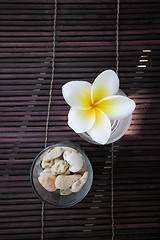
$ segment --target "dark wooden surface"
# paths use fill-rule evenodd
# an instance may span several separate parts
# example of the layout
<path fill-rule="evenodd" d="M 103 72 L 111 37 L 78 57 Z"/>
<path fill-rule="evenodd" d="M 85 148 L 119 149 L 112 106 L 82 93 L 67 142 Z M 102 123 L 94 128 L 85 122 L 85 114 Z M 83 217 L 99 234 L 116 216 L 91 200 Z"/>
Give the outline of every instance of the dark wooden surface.
<path fill-rule="evenodd" d="M 0 9 L 0 128 L 0 229 L 0 239 L 22 239 L 40 239 L 41 231 L 41 202 L 33 192 L 29 179 L 30 167 L 34 158 L 44 147 L 45 131 L 51 75 L 52 43 L 54 11 L 54 0 L 0 0 Z M 133 121 L 125 136 L 114 144 L 114 216 L 115 240 L 147 240 L 160 239 L 160 121 L 160 29 L 160 2 L 156 0 L 121 0 L 120 5 L 119 40 L 119 68 L 120 88 L 138 104 L 133 115 Z M 48 146 L 61 141 L 68 140 L 78 143 L 84 148 L 92 164 L 94 172 L 94 179 L 92 187 L 88 195 L 79 203 L 73 207 L 65 209 L 55 209 L 49 205 L 45 205 L 45 218 L 44 239 L 97 239 L 101 237 L 107 240 L 112 240 L 111 197 L 111 145 L 101 146 L 93 145 L 84 141 L 71 130 L 67 125 L 68 106 L 63 99 L 61 91 L 62 85 L 71 80 L 84 80 L 92 82 L 99 73 L 107 68 L 115 70 L 116 64 L 116 12 L 117 2 L 113 0 L 100 1 L 96 0 L 58 0 L 57 10 L 55 70 L 48 140 Z"/>

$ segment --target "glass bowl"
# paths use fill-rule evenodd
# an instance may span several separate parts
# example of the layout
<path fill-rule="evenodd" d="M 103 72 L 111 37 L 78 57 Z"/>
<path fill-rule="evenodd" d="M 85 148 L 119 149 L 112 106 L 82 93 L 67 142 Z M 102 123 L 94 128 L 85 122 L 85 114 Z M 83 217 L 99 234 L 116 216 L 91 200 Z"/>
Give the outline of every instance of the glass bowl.
<path fill-rule="evenodd" d="M 109 139 L 105 145 L 108 144 L 112 143 L 116 141 L 122 137 L 125 134 L 129 127 L 131 123 L 132 119 L 132 114 L 130 114 L 130 115 L 122 119 L 118 120 L 111 120 L 111 134 Z M 95 144 L 100 145 L 100 144 L 93 140 L 87 132 L 83 132 L 85 133 L 79 133 L 78 135 L 85 140 L 91 143 Z M 126 96 L 124 92 L 123 91 L 119 89 L 119 90 L 116 95 Z"/>
<path fill-rule="evenodd" d="M 72 206 L 78 203 L 79 202 L 86 196 L 90 189 L 92 184 L 93 178 L 93 172 L 91 164 L 85 153 L 79 145 L 68 142 L 61 142 L 63 143 L 58 143 L 50 146 L 41 151 L 36 157 L 33 162 L 31 167 L 30 174 L 30 180 L 34 191 L 40 199 L 44 202 L 52 205 L 57 208 L 63 208 Z M 88 177 L 86 182 L 83 186 L 79 191 L 75 193 L 71 193 L 70 195 L 60 195 L 59 191 L 57 190 L 53 192 L 48 191 L 39 183 L 38 178 L 43 169 L 41 166 L 41 163 L 43 155 L 48 152 L 52 149 L 58 146 L 68 147 L 76 150 L 81 154 L 83 159 L 86 163 L 87 165 Z"/>

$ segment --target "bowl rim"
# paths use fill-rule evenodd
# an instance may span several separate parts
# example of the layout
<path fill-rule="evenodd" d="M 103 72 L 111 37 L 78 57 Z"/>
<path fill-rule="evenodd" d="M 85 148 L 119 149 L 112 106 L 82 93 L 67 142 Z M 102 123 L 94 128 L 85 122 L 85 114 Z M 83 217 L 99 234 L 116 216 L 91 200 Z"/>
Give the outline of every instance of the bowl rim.
<path fill-rule="evenodd" d="M 85 153 L 84 149 L 79 145 L 78 144 L 67 141 L 63 142 L 59 142 L 55 144 L 47 146 L 47 147 L 43 149 L 37 154 L 32 163 L 30 170 L 30 180 L 32 188 L 41 201 L 50 205 L 54 206 L 56 208 L 64 208 L 72 206 L 80 202 L 88 193 L 89 192 L 93 182 L 93 169 L 90 161 Z M 90 179 L 91 179 L 89 188 L 87 188 L 85 192 L 82 194 L 80 198 L 73 202 L 69 204 L 69 203 L 66 205 L 57 205 L 46 200 L 40 195 L 36 189 L 33 179 L 33 172 L 36 162 L 41 155 L 46 151 L 51 148 L 57 147 L 58 146 L 64 146 L 72 148 L 76 150 L 81 153 L 84 158 L 86 158 L 83 160 L 87 161 L 87 164 L 89 164 L 91 170 L 90 175 Z"/>

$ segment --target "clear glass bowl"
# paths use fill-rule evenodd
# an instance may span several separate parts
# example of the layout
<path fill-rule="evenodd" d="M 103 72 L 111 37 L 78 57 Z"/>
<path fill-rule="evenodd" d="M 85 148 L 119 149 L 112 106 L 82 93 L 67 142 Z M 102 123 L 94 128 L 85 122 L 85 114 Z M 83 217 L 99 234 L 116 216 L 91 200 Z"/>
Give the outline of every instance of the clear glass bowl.
<path fill-rule="evenodd" d="M 114 142 L 121 138 L 124 135 L 128 129 L 131 123 L 132 119 L 132 114 L 130 114 L 130 115 L 122 119 L 118 120 L 112 120 L 111 123 L 111 134 L 109 139 L 106 144 L 109 144 Z M 91 143 L 96 144 L 100 144 L 93 140 L 87 132 L 83 133 L 79 133 L 78 135 L 85 140 Z M 119 90 L 116 95 L 119 95 L 126 96 L 124 92 L 121 90 Z"/>
<path fill-rule="evenodd" d="M 92 184 L 93 178 L 93 172 L 91 164 L 85 153 L 79 145 L 68 142 L 61 142 L 63 143 L 58 143 L 54 145 L 52 145 L 46 148 L 39 153 L 34 160 L 31 167 L 30 174 L 30 180 L 34 191 L 40 199 L 44 202 L 52 205 L 57 208 L 63 208 L 72 206 L 78 203 L 79 202 L 86 196 L 90 189 Z M 88 177 L 87 181 L 84 185 L 79 192 L 73 193 L 69 195 L 65 196 L 66 195 L 60 195 L 60 194 L 57 190 L 53 192 L 50 192 L 44 189 L 40 183 L 39 184 L 38 178 L 40 174 L 43 170 L 41 166 L 42 154 L 46 153 L 46 151 L 50 151 L 50 149 L 52 149 L 57 146 L 64 146 L 72 148 L 76 150 L 81 153 L 82 156 L 84 161 L 86 161 L 87 165 Z"/>

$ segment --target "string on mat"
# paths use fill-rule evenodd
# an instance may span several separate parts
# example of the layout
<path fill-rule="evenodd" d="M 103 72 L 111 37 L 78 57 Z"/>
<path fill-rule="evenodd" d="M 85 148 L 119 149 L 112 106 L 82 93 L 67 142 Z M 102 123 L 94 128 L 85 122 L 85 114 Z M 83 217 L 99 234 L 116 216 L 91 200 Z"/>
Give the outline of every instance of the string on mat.
<path fill-rule="evenodd" d="M 113 182 L 114 174 L 114 143 L 112 143 L 111 146 L 111 214 L 112 230 L 112 240 L 114 240 L 115 235 L 114 218 L 114 180 Z M 118 76 L 119 64 L 119 16 L 120 4 L 120 0 L 117 0 L 117 6 L 116 23 L 116 72 Z"/>
<path fill-rule="evenodd" d="M 52 99 L 53 85 L 54 76 L 55 70 L 55 51 L 56 31 L 56 27 L 57 11 L 57 0 L 55 0 L 54 5 L 54 14 L 53 31 L 53 36 L 52 43 L 53 41 L 52 56 L 52 70 L 50 86 L 49 97 L 48 105 L 47 118 L 46 122 L 45 137 L 45 148 L 47 147 L 48 139 L 48 131 L 50 116 L 50 112 Z M 44 214 L 45 206 L 44 202 L 42 202 L 41 213 L 41 240 L 44 240 Z"/>

